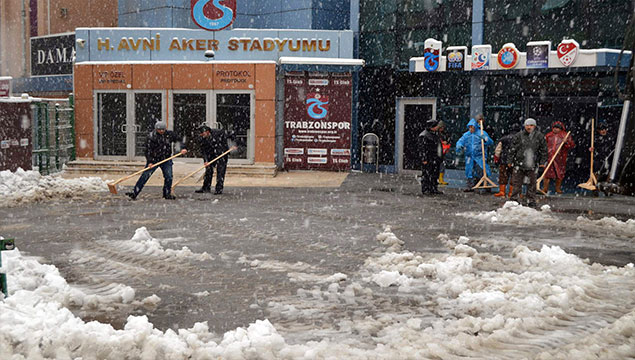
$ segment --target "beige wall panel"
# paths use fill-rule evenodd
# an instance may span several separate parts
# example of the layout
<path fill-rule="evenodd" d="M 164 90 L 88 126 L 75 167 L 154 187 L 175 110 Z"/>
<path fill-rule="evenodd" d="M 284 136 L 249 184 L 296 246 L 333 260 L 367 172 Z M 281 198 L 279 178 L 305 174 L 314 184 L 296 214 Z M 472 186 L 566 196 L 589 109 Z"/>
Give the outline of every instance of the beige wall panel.
<path fill-rule="evenodd" d="M 276 78 L 276 71 L 275 64 L 255 64 L 255 93 L 256 99 L 271 100 L 275 100 Z"/>
<path fill-rule="evenodd" d="M 172 64 L 134 64 L 132 67 L 132 89 L 172 89 Z"/>

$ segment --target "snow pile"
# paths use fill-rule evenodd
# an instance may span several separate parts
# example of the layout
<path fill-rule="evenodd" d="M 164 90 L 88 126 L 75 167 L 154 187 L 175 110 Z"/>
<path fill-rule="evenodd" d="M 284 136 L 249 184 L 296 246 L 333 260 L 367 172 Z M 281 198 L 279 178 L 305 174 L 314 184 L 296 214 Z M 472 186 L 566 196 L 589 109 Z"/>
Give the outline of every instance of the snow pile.
<path fill-rule="evenodd" d="M 601 219 L 597 220 L 591 220 L 580 215 L 576 220 L 576 224 L 581 227 L 594 227 L 598 229 L 610 229 L 614 233 L 621 233 L 625 235 L 634 236 L 635 238 L 635 219 L 629 219 L 626 221 L 621 221 L 613 217 L 605 217 Z"/>
<path fill-rule="evenodd" d="M 22 256 L 17 247 L 15 250 L 2 252 L 3 271 L 7 273 L 7 287 L 14 295 L 9 298 L 34 296 L 43 300 L 56 302 L 61 306 L 70 306 L 86 308 L 94 308 L 101 304 L 112 303 L 132 303 L 136 292 L 131 287 L 120 284 L 113 285 L 106 294 L 88 294 L 81 290 L 68 285 L 55 266 L 51 265 L 41 264 L 34 259 Z M 29 303 L 42 300 L 28 300 Z"/>
<path fill-rule="evenodd" d="M 404 242 L 396 237 L 392 232 L 390 226 L 385 226 L 384 231 L 376 236 L 376 239 L 382 244 L 388 247 L 394 251 L 400 250 L 404 243 Z"/>
<path fill-rule="evenodd" d="M 135 233 L 130 240 L 120 241 L 117 245 L 128 249 L 129 252 L 143 254 L 147 256 L 165 256 L 171 258 L 180 258 L 178 259 L 191 258 L 200 261 L 204 261 L 214 259 L 206 252 L 199 254 L 193 253 L 188 247 L 184 246 L 180 250 L 166 249 L 162 246 L 158 239 L 153 238 L 148 231 L 146 227 L 140 227 L 135 230 Z"/>
<path fill-rule="evenodd" d="M 532 208 L 523 206 L 514 201 L 507 201 L 502 207 L 494 211 L 484 212 L 468 212 L 456 213 L 460 216 L 472 219 L 494 223 L 502 223 L 520 225 L 538 225 L 557 220 L 551 214 L 550 208 L 547 206 L 543 206 L 540 211 L 536 210 Z"/>
<path fill-rule="evenodd" d="M 322 283 L 266 303 L 269 320 L 259 320 L 245 328 L 238 328 L 219 337 L 210 332 L 206 323 L 197 323 L 192 328 L 162 331 L 155 329 L 145 316 L 130 316 L 123 330 L 115 330 L 109 325 L 83 321 L 64 308 L 65 292 L 57 290 L 69 287 L 54 268 L 22 257 L 14 250 L 7 259 L 11 296 L 0 302 L 0 358 L 122 358 L 145 359 L 321 359 L 325 358 L 384 359 L 464 358 L 485 359 L 532 358 L 539 359 L 625 359 L 635 354 L 635 267 L 631 264 L 621 268 L 596 264 L 590 265 L 557 247 L 544 246 L 539 252 L 523 246 L 516 247 L 508 259 L 471 249 L 468 238 L 452 240 L 456 245 L 453 253 L 439 254 L 388 251 L 369 257 L 359 271 L 351 275 L 336 274 L 330 279 L 333 283 Z M 139 230 L 134 238 L 147 241 L 147 231 Z"/>
<path fill-rule="evenodd" d="M 81 196 L 88 192 L 97 192 L 108 191 L 108 187 L 104 181 L 96 177 L 85 177 L 74 179 L 64 179 L 58 174 L 54 175 L 42 176 L 36 171 L 25 171 L 19 168 L 15 173 L 7 170 L 0 172 L 0 206 L 8 206 L 13 204 L 63 198 L 76 197 Z"/>

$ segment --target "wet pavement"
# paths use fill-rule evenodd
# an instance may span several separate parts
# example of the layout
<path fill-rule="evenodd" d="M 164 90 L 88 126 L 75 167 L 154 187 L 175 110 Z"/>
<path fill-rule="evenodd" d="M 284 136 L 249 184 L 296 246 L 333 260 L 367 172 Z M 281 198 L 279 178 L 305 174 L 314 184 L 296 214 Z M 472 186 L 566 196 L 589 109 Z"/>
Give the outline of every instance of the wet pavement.
<path fill-rule="evenodd" d="M 211 330 L 220 333 L 272 316 L 266 306 L 270 299 L 296 295 L 303 287 L 303 277 L 324 278 L 334 274 L 355 272 L 379 245 L 375 237 L 387 226 L 404 242 L 403 250 L 427 253 L 448 252 L 447 247 L 436 237 L 443 233 L 456 237 L 511 239 L 532 248 L 540 248 L 541 244 L 553 244 L 592 262 L 620 266 L 635 261 L 633 239 L 628 235 L 580 232 L 565 223 L 580 216 L 595 219 L 611 216 L 623 221 L 633 218 L 635 213 L 635 198 L 616 196 L 608 197 L 566 196 L 542 198 L 540 204 L 549 204 L 563 224 L 522 227 L 488 223 L 456 216 L 458 212 L 495 210 L 505 203 L 489 193 L 463 193 L 456 182 L 441 195 L 422 197 L 415 176 L 351 173 L 338 188 L 226 187 L 224 195 L 194 194 L 195 187 L 181 189 L 177 201 L 161 200 L 160 187 L 146 187 L 137 201 L 130 201 L 125 196 L 106 193 L 89 194 L 75 198 L 0 209 L 0 235 L 14 238 L 23 254 L 40 257 L 42 262 L 54 264 L 71 285 L 96 294 L 108 293 L 116 283 L 134 287 L 138 301 L 154 294 L 162 300 L 157 304 L 111 304 L 107 307 L 74 311 L 86 320 L 96 319 L 122 328 L 128 315 L 147 315 L 158 329 L 191 327 L 195 322 L 208 321 Z M 139 227 L 146 227 L 152 237 L 158 239 L 165 248 L 180 249 L 185 246 L 196 254 L 208 253 L 211 258 L 178 257 L 140 252 L 128 242 Z M 507 253 L 512 249 L 502 246 L 488 251 Z"/>

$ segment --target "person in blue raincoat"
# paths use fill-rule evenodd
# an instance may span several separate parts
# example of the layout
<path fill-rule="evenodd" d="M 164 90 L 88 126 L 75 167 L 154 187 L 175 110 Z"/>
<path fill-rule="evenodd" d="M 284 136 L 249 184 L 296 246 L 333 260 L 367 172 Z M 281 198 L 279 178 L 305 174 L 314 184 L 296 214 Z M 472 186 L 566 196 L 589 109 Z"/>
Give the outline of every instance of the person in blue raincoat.
<path fill-rule="evenodd" d="M 485 148 L 485 157 L 487 160 L 487 146 L 492 145 L 493 141 L 484 130 L 481 136 L 481 130 L 479 125 L 476 120 L 472 118 L 467 125 L 468 131 L 463 134 L 456 144 L 457 153 L 464 149 L 465 163 L 465 172 L 467 180 L 467 192 L 473 191 L 472 187 L 476 185 L 476 184 L 483 174 L 483 156 L 481 144 L 481 138 L 484 142 Z M 488 177 L 491 176 L 489 165 L 485 161 L 485 170 Z"/>

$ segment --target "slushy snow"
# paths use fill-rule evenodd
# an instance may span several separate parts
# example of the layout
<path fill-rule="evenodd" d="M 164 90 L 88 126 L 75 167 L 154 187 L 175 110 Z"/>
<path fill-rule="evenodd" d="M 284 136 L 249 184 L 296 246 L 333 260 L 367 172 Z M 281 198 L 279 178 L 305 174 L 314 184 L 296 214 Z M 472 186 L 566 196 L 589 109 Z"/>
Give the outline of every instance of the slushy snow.
<path fill-rule="evenodd" d="M 83 196 L 87 193 L 108 191 L 108 187 L 104 181 L 96 177 L 85 177 L 74 179 L 64 179 L 59 174 L 43 176 L 38 171 L 26 171 L 19 169 L 14 172 L 6 170 L 0 172 L 0 207 L 39 201 L 68 198 Z"/>
<path fill-rule="evenodd" d="M 269 317 L 218 336 L 210 332 L 206 322 L 196 323 L 192 328 L 163 331 L 156 329 L 146 316 L 129 316 L 123 329 L 117 330 L 108 324 L 82 321 L 66 307 L 87 301 L 65 281 L 54 266 L 41 264 L 17 250 L 2 252 L 4 269 L 8 273 L 10 296 L 0 301 L 0 359 L 57 359 L 87 358 L 114 359 L 345 359 L 438 359 L 461 358 L 488 359 L 530 358 L 543 359 L 623 359 L 635 355 L 635 269 L 632 264 L 622 267 L 590 264 L 556 246 L 544 246 L 536 251 L 520 245 L 505 257 L 477 251 L 470 246 L 470 239 L 449 239 L 455 246 L 447 253 L 420 253 L 396 249 L 401 240 L 387 228 L 378 237 L 379 250 L 369 256 L 359 270 L 351 274 L 323 274 L 305 284 L 295 295 L 269 299 L 264 305 Z M 251 269 L 312 273 L 316 269 L 303 263 L 292 264 L 244 258 L 240 260 Z M 143 227 L 129 241 L 131 246 L 141 246 L 149 252 L 167 253 Z M 134 292 L 123 285 L 117 296 L 101 298 L 96 304 L 134 301 Z M 197 256 L 183 252 L 171 254 L 175 262 L 179 256 Z"/>

